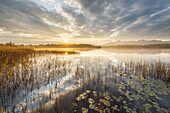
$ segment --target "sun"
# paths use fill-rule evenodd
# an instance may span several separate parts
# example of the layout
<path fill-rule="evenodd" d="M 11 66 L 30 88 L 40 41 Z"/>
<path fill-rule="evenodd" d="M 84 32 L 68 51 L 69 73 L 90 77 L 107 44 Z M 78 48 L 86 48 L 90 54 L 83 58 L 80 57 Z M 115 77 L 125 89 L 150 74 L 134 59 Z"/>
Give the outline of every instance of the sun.
<path fill-rule="evenodd" d="M 64 43 L 67 44 L 68 42 L 67 38 L 66 40 L 65 38 Z"/>

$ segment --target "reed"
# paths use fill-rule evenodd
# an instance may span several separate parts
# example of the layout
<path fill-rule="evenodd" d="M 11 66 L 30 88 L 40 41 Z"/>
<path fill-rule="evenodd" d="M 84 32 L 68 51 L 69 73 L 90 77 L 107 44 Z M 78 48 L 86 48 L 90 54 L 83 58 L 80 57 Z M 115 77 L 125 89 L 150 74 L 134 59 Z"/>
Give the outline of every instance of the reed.
<path fill-rule="evenodd" d="M 60 79 L 63 78 L 72 73 L 72 76 L 75 82 L 77 90 L 80 86 L 84 88 L 84 84 L 89 84 L 86 86 L 94 90 L 98 90 L 94 88 L 99 88 L 102 82 L 107 85 L 112 80 L 108 78 L 113 78 L 119 83 L 125 78 L 131 75 L 143 77 L 141 80 L 144 78 L 145 79 L 153 81 L 156 80 L 161 80 L 168 84 L 170 77 L 170 64 L 160 61 L 142 61 L 138 62 L 132 61 L 126 63 L 122 62 L 111 65 L 109 63 L 103 71 L 100 66 L 97 65 L 90 69 L 90 62 L 85 64 L 83 68 L 81 65 L 83 64 L 77 64 L 75 68 L 76 69 L 72 69 L 73 61 L 65 59 L 56 55 L 52 56 L 53 53 L 44 53 L 36 52 L 30 49 L 24 48 L 15 49 L 13 48 L 4 48 L 0 50 L 0 109 L 6 112 L 10 109 L 6 109 L 12 106 L 12 111 L 15 112 L 18 105 L 15 104 L 19 102 L 17 99 L 22 100 L 26 100 L 24 105 L 21 104 L 21 110 L 23 113 L 28 111 L 27 104 L 28 94 L 32 93 L 32 97 L 36 92 L 38 92 L 35 97 L 36 98 L 32 98 L 31 102 L 36 102 L 37 100 L 40 107 L 42 110 L 43 99 L 41 99 L 39 92 L 42 90 L 41 87 L 47 87 L 51 93 L 44 97 L 47 101 L 54 98 L 53 94 L 54 95 L 59 94 L 63 91 L 61 87 L 63 83 L 61 83 Z M 65 111 L 62 104 L 63 96 L 55 97 L 56 103 L 56 111 Z M 120 106 L 120 110 L 122 111 L 122 106 Z M 102 81 L 102 77 L 104 77 L 104 81 Z M 55 83 L 54 88 L 53 87 L 53 82 Z M 76 95 L 78 97 L 78 90 Z M 35 109 L 33 107 L 28 109 Z M 102 91 L 101 89 L 97 91 Z M 134 80 L 128 81 L 130 82 Z"/>

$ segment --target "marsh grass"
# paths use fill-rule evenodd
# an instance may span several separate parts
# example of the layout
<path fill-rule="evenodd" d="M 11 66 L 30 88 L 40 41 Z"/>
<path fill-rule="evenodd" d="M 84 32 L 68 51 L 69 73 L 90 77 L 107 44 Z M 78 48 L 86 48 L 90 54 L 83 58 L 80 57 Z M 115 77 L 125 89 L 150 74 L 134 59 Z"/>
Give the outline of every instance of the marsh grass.
<path fill-rule="evenodd" d="M 68 60 L 62 57 L 58 57 L 57 55 L 52 52 L 38 52 L 31 49 L 25 48 L 13 49 L 15 48 L 4 48 L 0 50 L 0 105 L 1 111 L 8 112 L 42 112 L 45 110 L 49 111 L 44 105 L 47 101 L 54 100 L 55 102 L 55 112 L 86 112 L 90 111 L 101 112 L 119 112 L 123 111 L 130 112 L 141 111 L 141 108 L 137 108 L 142 103 L 137 103 L 139 99 L 143 100 L 142 104 L 144 103 L 143 107 L 147 112 L 152 111 L 163 111 L 167 112 L 168 109 L 166 105 L 160 105 L 161 102 L 159 100 L 166 97 L 161 95 L 169 95 L 170 64 L 160 61 L 161 60 L 152 62 L 146 61 L 135 62 L 135 61 L 115 63 L 108 63 L 106 68 L 102 69 L 102 66 L 98 65 L 92 66 L 91 62 L 85 62 L 83 67 L 81 63 L 75 63 L 72 59 Z M 70 75 L 66 81 L 69 84 L 74 84 L 74 88 L 72 96 L 64 96 L 62 88 L 64 83 L 60 80 L 66 76 Z M 48 93 L 41 94 L 44 88 L 48 89 Z M 70 107 L 66 108 L 67 104 L 68 103 Z M 159 103 L 159 105 L 156 104 L 157 100 Z M 140 104 L 136 107 L 135 104 Z M 36 106 L 39 108 L 35 110 Z M 70 99 L 71 101 L 65 100 Z M 151 104 L 146 104 L 148 102 Z"/>

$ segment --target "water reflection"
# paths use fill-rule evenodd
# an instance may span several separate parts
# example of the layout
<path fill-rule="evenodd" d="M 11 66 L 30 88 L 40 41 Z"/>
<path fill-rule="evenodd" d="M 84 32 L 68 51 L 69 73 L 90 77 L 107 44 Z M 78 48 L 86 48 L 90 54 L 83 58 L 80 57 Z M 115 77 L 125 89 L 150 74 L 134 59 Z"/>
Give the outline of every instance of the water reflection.
<path fill-rule="evenodd" d="M 14 109 L 15 112 L 23 111 L 23 106 L 27 106 L 27 110 L 31 112 L 36 111 L 36 107 L 42 107 L 43 104 L 51 102 L 53 106 L 56 101 L 67 102 L 71 102 L 81 93 L 85 92 L 89 89 L 97 92 L 96 95 L 99 96 L 108 91 L 111 91 L 110 94 L 115 96 L 115 98 L 123 95 L 119 89 L 119 84 L 123 83 L 123 89 L 126 85 L 130 85 L 129 80 L 132 81 L 140 86 L 139 89 L 143 86 L 137 82 L 139 79 L 150 80 L 146 82 L 148 83 L 154 80 L 161 80 L 167 83 L 168 82 L 170 57 L 170 50 L 155 50 L 150 53 L 148 51 L 152 50 L 128 50 L 94 49 L 96 50 L 84 51 L 80 52 L 80 54 L 71 54 L 67 51 L 61 52 L 65 54 L 55 54 L 51 53 L 35 54 L 27 59 L 23 60 L 19 65 L 13 67 L 11 70 L 13 70 L 14 78 L 8 77 L 2 79 L 3 83 L 1 87 L 2 94 L 1 99 L 4 100 L 0 102 L 0 107 L 5 106 L 10 112 Z M 71 100 L 64 101 L 68 96 L 63 97 L 70 92 L 74 93 L 69 99 Z M 60 106 L 57 110 L 62 110 L 64 106 Z M 165 96 L 165 103 L 170 99 Z M 139 75 L 144 78 L 136 78 L 134 77 Z M 164 83 L 160 82 L 162 86 L 166 87 Z M 14 85 L 17 89 L 12 89 Z M 133 77 L 137 80 L 131 80 Z M 141 83 L 145 84 L 146 80 Z M 5 94 L 9 94 L 8 96 L 4 96 Z M 126 91 L 129 91 L 128 86 Z M 167 106 L 162 106 L 167 109 Z M 10 88 L 11 93 L 8 92 Z M 121 106 L 119 102 L 116 103 Z M 6 72 L 2 75 L 5 76 Z M 133 74 L 136 76 L 130 76 Z M 15 94 L 15 96 L 12 95 Z"/>
<path fill-rule="evenodd" d="M 109 48 L 111 49 L 107 48 L 109 49 L 102 49 L 102 50 L 110 52 L 113 52 L 119 54 L 125 53 L 126 54 L 160 54 L 165 53 L 170 54 L 170 49 L 113 49 Z"/>
<path fill-rule="evenodd" d="M 103 57 L 107 58 L 106 57 L 114 61 L 125 62 L 129 62 L 131 60 L 136 61 L 145 60 L 152 61 L 156 61 L 160 60 L 166 62 L 166 63 L 170 63 L 170 49 L 100 49 L 98 50 L 94 50 L 86 52 L 81 52 L 80 56 L 93 57 L 93 58 L 96 57 L 100 57 L 105 58 Z"/>

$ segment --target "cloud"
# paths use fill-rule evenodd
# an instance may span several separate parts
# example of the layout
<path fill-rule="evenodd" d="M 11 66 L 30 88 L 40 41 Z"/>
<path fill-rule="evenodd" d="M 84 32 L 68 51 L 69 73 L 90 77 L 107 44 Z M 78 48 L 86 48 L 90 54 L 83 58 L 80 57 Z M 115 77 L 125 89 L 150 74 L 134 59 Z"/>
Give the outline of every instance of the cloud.
<path fill-rule="evenodd" d="M 36 39 L 36 43 L 46 41 L 52 40 L 57 42 L 64 38 L 70 38 L 73 42 L 82 41 L 79 43 L 87 42 L 88 39 L 90 42 L 98 40 L 102 43 L 104 39 L 105 41 L 122 40 L 132 40 L 151 39 L 170 40 L 170 22 L 170 1 L 166 0 L 0 0 L 0 39 L 4 41 L 9 41 L 9 37 L 15 41 L 16 38 L 21 38 L 20 42 L 27 42 L 30 38 L 30 43 L 34 43 Z"/>
<path fill-rule="evenodd" d="M 52 26 L 44 22 L 43 17 L 50 20 L 51 22 L 58 23 L 62 25 L 66 24 L 67 23 L 66 19 L 62 16 L 52 12 L 47 11 L 44 7 L 39 6 L 36 4 L 32 2 L 28 1 L 19 1 L 11 0 L 5 1 L 7 0 L 1 0 L 0 3 L 0 27 L 2 27 L 9 31 L 14 32 L 26 32 L 34 34 L 41 34 L 47 36 L 56 36 L 57 33 L 65 32 L 69 32 L 62 28 L 58 26 L 59 27 Z"/>

